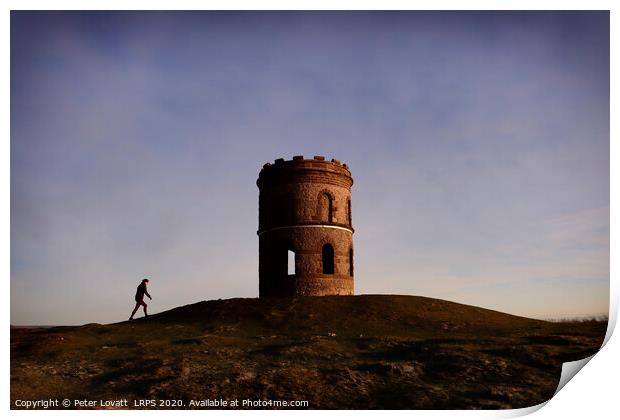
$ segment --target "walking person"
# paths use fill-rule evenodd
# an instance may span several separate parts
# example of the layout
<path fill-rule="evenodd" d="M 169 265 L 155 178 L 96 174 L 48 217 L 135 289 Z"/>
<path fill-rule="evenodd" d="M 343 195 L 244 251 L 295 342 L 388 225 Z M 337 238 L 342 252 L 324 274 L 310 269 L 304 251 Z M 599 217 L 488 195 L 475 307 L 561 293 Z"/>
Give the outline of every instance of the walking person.
<path fill-rule="evenodd" d="M 129 320 L 133 320 L 134 315 L 140 306 L 144 306 L 143 307 L 145 318 L 148 316 L 147 311 L 147 305 L 144 301 L 144 295 L 145 295 L 152 300 L 152 298 L 147 290 L 147 285 L 149 281 L 148 279 L 143 279 L 137 289 L 135 297 L 136 304 L 130 317 Z"/>

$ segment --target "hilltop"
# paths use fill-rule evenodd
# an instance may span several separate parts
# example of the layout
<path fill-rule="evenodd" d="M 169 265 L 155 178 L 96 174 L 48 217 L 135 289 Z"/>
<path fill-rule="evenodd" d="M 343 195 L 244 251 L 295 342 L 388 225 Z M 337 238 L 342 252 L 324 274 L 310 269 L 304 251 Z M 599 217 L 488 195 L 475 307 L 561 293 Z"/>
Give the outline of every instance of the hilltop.
<path fill-rule="evenodd" d="M 180 307 L 131 322 L 37 329 L 11 327 L 11 399 L 97 399 L 181 399 L 186 408 L 190 400 L 220 399 L 307 400 L 309 408 L 518 408 L 538 404 L 550 398 L 557 387 L 562 363 L 592 355 L 602 345 L 607 322 L 577 322 L 551 323 L 431 298 L 389 295 L 350 296 L 211 300 Z"/>

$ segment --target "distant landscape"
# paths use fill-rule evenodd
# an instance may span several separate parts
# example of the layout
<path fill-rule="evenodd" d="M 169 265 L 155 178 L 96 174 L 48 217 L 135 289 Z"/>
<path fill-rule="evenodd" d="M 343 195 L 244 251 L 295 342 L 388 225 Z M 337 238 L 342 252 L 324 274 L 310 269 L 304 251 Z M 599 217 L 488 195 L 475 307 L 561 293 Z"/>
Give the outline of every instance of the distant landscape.
<path fill-rule="evenodd" d="M 562 363 L 590 356 L 601 347 L 606 330 L 607 321 L 553 322 L 535 320 L 441 300 L 414 296 L 384 295 L 211 300 L 180 307 L 131 322 L 43 328 L 11 327 L 11 402 L 14 409 L 16 400 L 63 399 L 171 399 L 183 401 L 181 406 L 164 408 L 192 408 L 189 403 L 208 399 L 307 400 L 307 408 L 325 409 L 501 409 L 533 406 L 551 398 L 558 384 Z"/>

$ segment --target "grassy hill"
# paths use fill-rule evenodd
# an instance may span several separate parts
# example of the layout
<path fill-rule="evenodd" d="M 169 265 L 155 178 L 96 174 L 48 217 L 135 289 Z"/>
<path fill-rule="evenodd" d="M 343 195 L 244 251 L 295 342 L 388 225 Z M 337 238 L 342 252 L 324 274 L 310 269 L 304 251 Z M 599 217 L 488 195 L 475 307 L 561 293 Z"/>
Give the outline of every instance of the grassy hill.
<path fill-rule="evenodd" d="M 43 329 L 11 328 L 11 401 L 18 399 L 129 399 L 130 409 L 133 399 L 181 399 L 186 409 L 191 400 L 219 399 L 232 400 L 307 400 L 309 408 L 515 408 L 534 405 L 549 399 L 557 386 L 562 362 L 586 357 L 596 352 L 602 343 L 606 328 L 606 322 L 549 323 L 441 300 L 413 296 L 364 295 L 269 299 L 236 299 L 205 301 L 181 307 L 134 321 L 106 325 L 90 324 L 78 327 L 58 327 Z"/>

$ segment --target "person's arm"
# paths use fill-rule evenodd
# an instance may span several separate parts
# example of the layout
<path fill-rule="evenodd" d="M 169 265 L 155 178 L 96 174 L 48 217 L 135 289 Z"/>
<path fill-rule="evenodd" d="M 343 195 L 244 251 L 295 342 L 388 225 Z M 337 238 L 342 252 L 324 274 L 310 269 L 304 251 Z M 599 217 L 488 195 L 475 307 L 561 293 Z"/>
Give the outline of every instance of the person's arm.
<path fill-rule="evenodd" d="M 152 300 L 152 298 L 146 289 L 145 287 L 145 293 L 148 298 Z"/>

